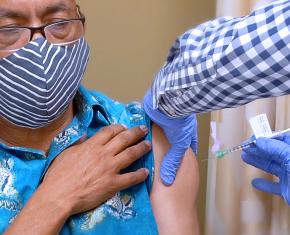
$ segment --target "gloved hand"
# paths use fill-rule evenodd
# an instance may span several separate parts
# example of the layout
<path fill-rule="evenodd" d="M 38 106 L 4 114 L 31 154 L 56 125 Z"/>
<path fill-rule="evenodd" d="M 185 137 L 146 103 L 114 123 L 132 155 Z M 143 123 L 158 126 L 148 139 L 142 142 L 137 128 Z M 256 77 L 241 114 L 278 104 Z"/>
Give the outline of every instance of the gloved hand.
<path fill-rule="evenodd" d="M 262 170 L 279 177 L 279 182 L 274 182 L 263 179 L 258 178 L 253 180 L 252 183 L 255 188 L 262 191 L 273 194 L 282 196 L 289 206 L 290 204 L 290 136 L 288 133 L 274 139 L 264 138 L 259 138 L 254 146 L 244 150 L 242 154 L 242 159 L 247 163 Z"/>
<path fill-rule="evenodd" d="M 191 147 L 195 154 L 197 153 L 197 146 L 198 142 L 197 133 L 197 122 L 195 114 L 182 118 L 172 118 L 167 116 L 157 109 L 153 109 L 153 100 L 151 91 L 148 91 L 144 99 L 143 106 L 144 104 L 144 109 L 147 114 L 151 119 L 154 122 L 162 128 L 167 138 L 171 145 L 171 148 L 168 152 L 163 160 L 160 171 L 161 179 L 164 184 L 168 186 L 174 182 L 176 175 L 181 163 L 183 157 L 188 148 Z"/>

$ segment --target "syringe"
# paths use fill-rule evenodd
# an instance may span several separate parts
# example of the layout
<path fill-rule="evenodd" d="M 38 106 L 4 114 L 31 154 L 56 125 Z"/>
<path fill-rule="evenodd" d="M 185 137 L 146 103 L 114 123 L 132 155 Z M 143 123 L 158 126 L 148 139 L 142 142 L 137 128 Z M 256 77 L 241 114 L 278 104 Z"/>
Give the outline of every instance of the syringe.
<path fill-rule="evenodd" d="M 222 158 L 229 154 L 237 151 L 246 149 L 250 147 L 257 142 L 255 141 L 257 140 L 253 140 L 253 141 L 248 142 L 244 144 L 233 147 L 228 149 L 222 150 L 220 150 L 215 153 L 217 158 Z M 267 138 L 273 138 L 285 133 L 290 132 L 290 128 L 282 131 L 279 131 L 274 133 L 270 136 Z"/>

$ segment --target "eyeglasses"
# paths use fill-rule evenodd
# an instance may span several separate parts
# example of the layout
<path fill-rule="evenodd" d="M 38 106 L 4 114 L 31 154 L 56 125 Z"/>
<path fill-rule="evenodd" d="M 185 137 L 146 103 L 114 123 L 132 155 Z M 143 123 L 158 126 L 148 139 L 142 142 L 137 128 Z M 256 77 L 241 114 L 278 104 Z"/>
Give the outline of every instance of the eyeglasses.
<path fill-rule="evenodd" d="M 84 28 L 85 18 L 81 13 L 80 18 L 63 20 L 57 21 L 58 22 L 49 23 L 39 27 L 26 27 L 22 26 L 0 27 L 0 52 L 12 52 L 17 50 L 23 47 L 27 44 L 32 40 L 33 36 L 36 32 L 40 32 L 50 43 L 57 45 L 68 45 L 75 42 L 81 38 L 84 34 Z"/>

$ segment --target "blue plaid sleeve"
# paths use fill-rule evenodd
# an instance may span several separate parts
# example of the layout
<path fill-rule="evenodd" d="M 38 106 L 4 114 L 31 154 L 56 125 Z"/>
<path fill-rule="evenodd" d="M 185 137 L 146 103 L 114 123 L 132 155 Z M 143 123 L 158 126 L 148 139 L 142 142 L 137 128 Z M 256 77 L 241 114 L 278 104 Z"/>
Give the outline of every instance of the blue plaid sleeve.
<path fill-rule="evenodd" d="M 226 17 L 207 22 L 186 32 L 179 37 L 171 49 L 166 63 L 156 76 L 152 89 L 154 95 L 153 102 L 154 108 L 158 108 L 171 117 L 178 117 L 187 115 L 193 112 L 198 113 L 211 111 L 219 109 L 240 106 L 256 99 L 290 94 L 290 0 L 279 0 L 258 9 L 248 16 L 236 18 Z"/>

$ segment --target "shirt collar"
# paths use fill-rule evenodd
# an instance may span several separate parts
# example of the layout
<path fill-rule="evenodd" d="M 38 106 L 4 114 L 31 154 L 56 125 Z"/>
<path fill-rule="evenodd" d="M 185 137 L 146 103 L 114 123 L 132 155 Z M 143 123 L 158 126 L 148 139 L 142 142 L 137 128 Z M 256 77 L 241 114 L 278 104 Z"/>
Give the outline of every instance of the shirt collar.
<path fill-rule="evenodd" d="M 105 105 L 100 100 L 98 97 L 93 95 L 92 92 L 87 89 L 83 86 L 81 86 L 79 90 L 79 92 L 76 98 L 77 108 L 78 106 L 78 111 L 76 117 L 78 118 L 79 122 L 83 124 L 84 126 L 88 127 L 92 121 L 94 114 L 98 113 L 97 114 L 96 116 L 97 120 L 98 118 L 107 120 L 108 124 L 112 123 L 110 116 L 107 111 Z"/>
<path fill-rule="evenodd" d="M 110 118 L 104 106 L 97 97 L 93 95 L 91 91 L 87 90 L 84 86 L 80 86 L 78 93 L 75 99 L 75 104 L 77 109 L 77 113 L 73 120 L 68 127 L 63 130 L 58 136 L 56 136 L 51 145 L 51 150 L 55 151 L 55 143 L 60 141 L 60 140 L 64 139 L 63 136 L 67 136 L 69 132 L 71 141 L 65 143 L 61 146 L 64 148 L 68 147 L 72 143 L 68 143 L 78 138 L 86 131 L 92 122 L 94 117 L 95 121 L 98 121 L 98 119 L 106 120 L 108 125 L 111 123 Z M 31 153 L 38 156 L 38 158 L 42 158 L 46 155 L 43 152 L 39 150 L 20 147 L 11 147 L 4 144 L 0 143 L 0 147 L 7 150 L 20 153 Z"/>

